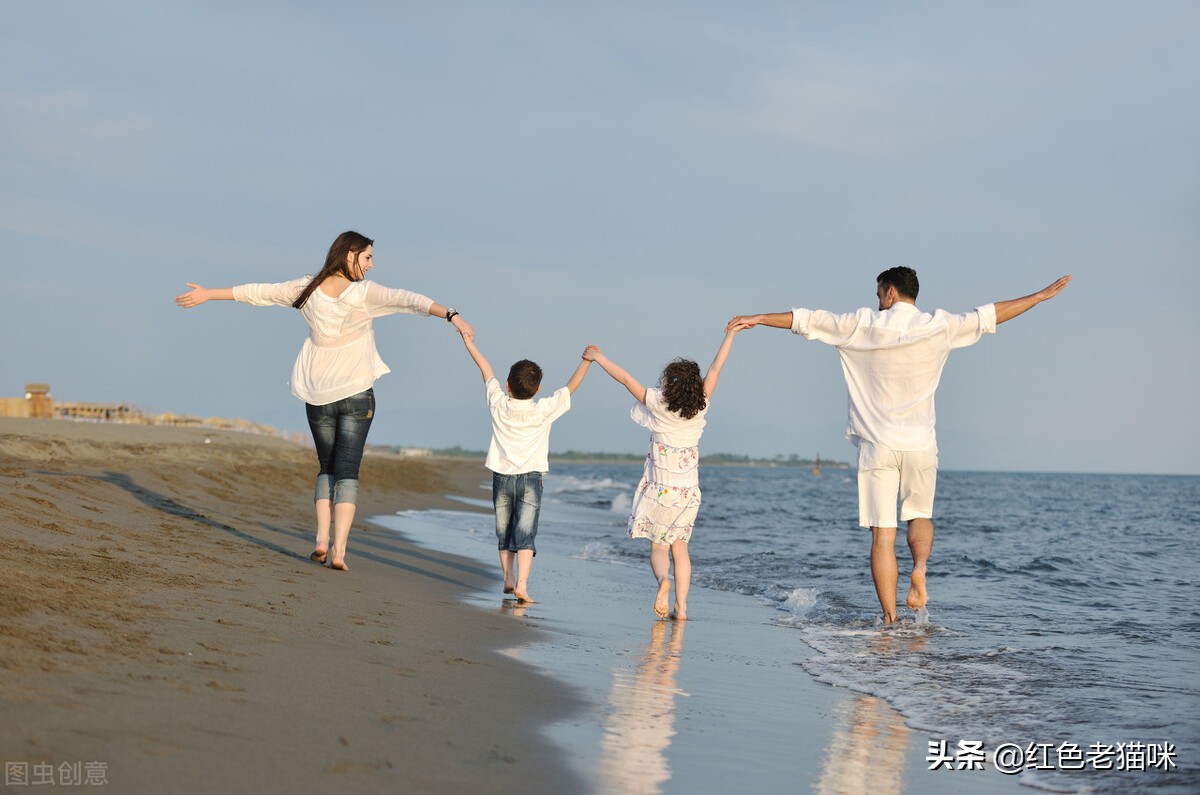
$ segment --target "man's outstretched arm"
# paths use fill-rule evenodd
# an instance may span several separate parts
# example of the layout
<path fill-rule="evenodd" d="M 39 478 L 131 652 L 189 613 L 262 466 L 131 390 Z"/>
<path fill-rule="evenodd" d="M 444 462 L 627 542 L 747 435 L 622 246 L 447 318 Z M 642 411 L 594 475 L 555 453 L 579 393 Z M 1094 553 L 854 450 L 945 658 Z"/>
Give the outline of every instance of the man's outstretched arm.
<path fill-rule="evenodd" d="M 1066 287 L 1072 277 L 1068 275 L 1060 278 L 1042 290 L 1020 298 L 1006 301 L 996 302 L 995 307 L 997 324 L 1005 322 L 1022 314 L 1042 302 L 1054 297 Z"/>
<path fill-rule="evenodd" d="M 749 328 L 758 325 L 790 329 L 793 322 L 793 312 L 790 310 L 785 312 L 736 316 L 727 324 L 725 331 L 729 332 L 736 327 Z"/>

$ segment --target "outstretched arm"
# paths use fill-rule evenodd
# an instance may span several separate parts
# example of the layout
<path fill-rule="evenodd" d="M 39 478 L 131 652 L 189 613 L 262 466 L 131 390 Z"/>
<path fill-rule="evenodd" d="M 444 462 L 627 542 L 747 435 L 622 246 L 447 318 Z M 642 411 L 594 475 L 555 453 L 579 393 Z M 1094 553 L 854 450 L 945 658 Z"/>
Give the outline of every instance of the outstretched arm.
<path fill-rule="evenodd" d="M 211 300 L 234 300 L 233 288 L 204 288 L 197 284 L 191 283 L 185 283 L 191 290 L 175 297 L 175 303 L 182 308 L 192 308 Z"/>
<path fill-rule="evenodd" d="M 734 336 L 740 331 L 750 326 L 743 324 L 736 324 L 727 330 L 721 345 L 705 376 L 704 383 L 704 393 L 706 398 L 711 396 L 715 390 L 723 367 L 729 355 Z"/>
<path fill-rule="evenodd" d="M 586 359 L 582 359 L 566 385 L 570 393 L 573 394 L 583 381 L 593 361 Z"/>
<path fill-rule="evenodd" d="M 1042 302 L 1054 297 L 1060 293 L 1070 281 L 1072 277 L 1068 275 L 1060 278 L 1042 290 L 1032 294 L 1016 299 L 998 302 L 995 305 L 997 325 L 1020 315 Z"/>
<path fill-rule="evenodd" d="M 793 314 L 790 310 L 785 312 L 736 316 L 730 320 L 726 327 L 727 332 L 732 330 L 736 327 L 740 330 L 746 328 L 751 328 L 757 325 L 762 325 L 770 327 L 791 329 L 793 321 Z"/>
<path fill-rule="evenodd" d="M 465 341 L 467 333 L 473 334 L 473 329 L 456 310 L 450 322 L 459 333 L 463 335 Z M 445 306 L 434 301 L 429 308 L 429 315 L 444 319 L 452 310 Z"/>
<path fill-rule="evenodd" d="M 473 340 L 474 334 L 473 329 L 464 321 L 465 330 L 459 329 L 461 334 L 466 348 L 475 363 L 479 367 L 483 379 L 485 383 L 491 379 L 494 375 L 492 368 L 487 360 L 476 346 Z"/>
<path fill-rule="evenodd" d="M 645 405 L 646 393 L 646 388 L 624 370 L 606 357 L 597 346 L 589 344 L 582 355 L 585 360 L 594 361 L 598 364 L 612 377 L 627 388 L 634 398 Z"/>

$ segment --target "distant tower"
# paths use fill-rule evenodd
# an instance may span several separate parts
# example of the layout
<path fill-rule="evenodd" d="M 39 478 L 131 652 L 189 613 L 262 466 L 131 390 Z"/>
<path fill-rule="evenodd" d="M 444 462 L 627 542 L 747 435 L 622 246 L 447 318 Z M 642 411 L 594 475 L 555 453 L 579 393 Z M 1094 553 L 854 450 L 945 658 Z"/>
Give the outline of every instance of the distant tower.
<path fill-rule="evenodd" d="M 814 476 L 820 476 L 820 457 L 818 452 L 814 466 L 813 473 Z"/>
<path fill-rule="evenodd" d="M 52 398 L 49 393 L 50 389 L 48 384 L 35 384 L 25 384 L 25 398 L 29 403 L 29 417 L 34 418 L 48 419 L 52 417 Z"/>

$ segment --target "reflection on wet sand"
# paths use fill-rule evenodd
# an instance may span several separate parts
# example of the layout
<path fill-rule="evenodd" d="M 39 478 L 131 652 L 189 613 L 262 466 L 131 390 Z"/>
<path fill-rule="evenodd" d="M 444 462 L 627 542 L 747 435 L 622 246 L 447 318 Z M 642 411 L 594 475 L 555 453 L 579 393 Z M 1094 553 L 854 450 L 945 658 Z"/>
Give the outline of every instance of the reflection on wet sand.
<path fill-rule="evenodd" d="M 834 708 L 835 726 L 821 774 L 814 791 L 820 795 L 857 795 L 868 792 L 874 795 L 900 795 L 903 791 L 903 775 L 909 730 L 900 714 L 891 706 L 876 697 L 860 694 L 851 701 L 838 703 Z M 914 636 L 903 636 L 886 631 L 871 643 L 871 652 L 877 654 L 892 654 L 901 647 L 907 652 L 921 652 L 928 642 L 924 633 Z"/>
<path fill-rule="evenodd" d="M 605 791 L 628 793 L 659 793 L 672 774 L 665 753 L 675 733 L 675 696 L 680 694 L 676 682 L 685 627 L 685 622 L 659 621 L 652 625 L 650 642 L 639 659 L 636 670 L 619 669 L 613 670 L 613 682 L 609 697 L 610 713 L 605 723 L 602 750 L 601 772 L 606 784 Z"/>

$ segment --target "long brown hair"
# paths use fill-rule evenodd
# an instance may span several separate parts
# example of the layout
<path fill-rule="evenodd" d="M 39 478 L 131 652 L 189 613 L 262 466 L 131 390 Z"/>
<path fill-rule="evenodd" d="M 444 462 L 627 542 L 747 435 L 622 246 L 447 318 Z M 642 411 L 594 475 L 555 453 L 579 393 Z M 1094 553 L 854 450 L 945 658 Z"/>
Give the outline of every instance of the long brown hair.
<path fill-rule="evenodd" d="M 349 254 L 360 252 L 373 245 L 374 241 L 355 231 L 347 231 L 340 234 L 331 245 L 323 268 L 308 284 L 293 304 L 294 308 L 300 309 L 319 285 L 330 276 L 341 275 L 352 281 L 357 281 L 348 269 L 347 259 Z"/>

